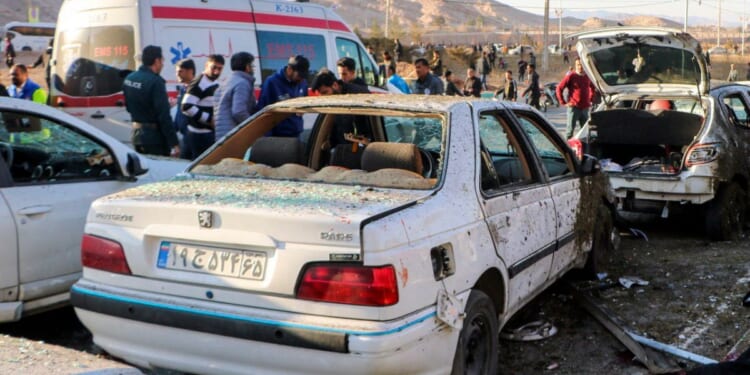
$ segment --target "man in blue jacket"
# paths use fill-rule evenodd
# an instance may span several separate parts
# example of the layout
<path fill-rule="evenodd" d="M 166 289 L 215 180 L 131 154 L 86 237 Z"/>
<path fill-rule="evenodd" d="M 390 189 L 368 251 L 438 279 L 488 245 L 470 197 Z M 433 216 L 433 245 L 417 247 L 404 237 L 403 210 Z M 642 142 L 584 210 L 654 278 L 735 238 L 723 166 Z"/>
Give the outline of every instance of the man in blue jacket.
<path fill-rule="evenodd" d="M 306 81 L 309 71 L 309 63 L 308 59 L 301 55 L 297 55 L 290 58 L 287 65 L 281 68 L 271 76 L 266 79 L 262 86 L 257 108 L 260 110 L 266 106 L 274 103 L 292 98 L 307 96 L 308 87 Z M 297 137 L 303 130 L 303 120 L 301 116 L 296 115 L 292 115 L 277 124 L 266 136 Z"/>
<path fill-rule="evenodd" d="M 12 85 L 8 87 L 8 92 L 10 97 L 34 101 L 40 104 L 47 104 L 47 93 L 36 83 L 29 78 L 27 67 L 22 64 L 14 64 L 10 71 Z"/>

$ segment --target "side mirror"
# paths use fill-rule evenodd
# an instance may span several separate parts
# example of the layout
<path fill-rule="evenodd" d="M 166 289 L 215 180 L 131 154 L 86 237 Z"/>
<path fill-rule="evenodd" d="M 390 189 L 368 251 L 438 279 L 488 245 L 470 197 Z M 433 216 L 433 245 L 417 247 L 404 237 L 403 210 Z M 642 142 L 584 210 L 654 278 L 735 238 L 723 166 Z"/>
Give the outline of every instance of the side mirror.
<path fill-rule="evenodd" d="M 584 154 L 581 163 L 581 171 L 583 175 L 592 175 L 598 173 L 601 169 L 600 165 L 597 158 L 587 154 Z"/>
<path fill-rule="evenodd" d="M 140 176 L 148 172 L 148 169 L 142 167 L 140 157 L 135 153 L 132 152 L 127 154 L 127 160 L 126 169 L 129 175 L 133 178 Z"/>

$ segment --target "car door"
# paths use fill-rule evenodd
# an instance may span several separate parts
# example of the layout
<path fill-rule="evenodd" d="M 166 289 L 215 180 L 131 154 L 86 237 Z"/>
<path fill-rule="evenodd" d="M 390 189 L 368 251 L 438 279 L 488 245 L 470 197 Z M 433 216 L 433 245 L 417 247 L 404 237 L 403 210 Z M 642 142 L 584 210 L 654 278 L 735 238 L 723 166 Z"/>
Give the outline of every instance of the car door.
<path fill-rule="evenodd" d="M 127 184 L 121 177 L 122 173 L 111 152 L 104 144 L 66 124 L 33 113 L 5 110 L 0 112 L 0 141 L 11 150 L 12 155 L 6 155 L 5 160 L 10 159 L 10 183 L 0 187 L 0 196 L 9 209 L 18 236 L 17 253 L 18 280 L 21 286 L 20 295 L 23 300 L 33 299 L 66 291 L 80 272 L 80 243 L 86 216 L 91 201 L 105 194 L 124 188 Z"/>
<path fill-rule="evenodd" d="M 508 268 L 509 286 L 508 301 L 510 305 L 522 304 L 532 297 L 535 291 L 545 283 L 552 263 L 553 253 L 556 247 L 554 206 L 550 191 L 533 160 L 534 156 L 523 139 L 522 134 L 505 111 L 488 111 L 479 114 L 480 156 L 482 161 L 481 180 L 483 198 L 483 207 L 490 232 L 495 243 L 497 254 Z"/>
<path fill-rule="evenodd" d="M 18 247 L 17 246 L 16 227 L 9 206 L 0 194 L 0 240 L 0 281 L 0 302 L 13 301 L 17 296 L 18 273 L 17 266 Z M 0 190 L 8 186 L 12 183 L 6 161 L 10 145 L 6 142 L 0 142 Z"/>
<path fill-rule="evenodd" d="M 554 254 L 550 277 L 555 278 L 579 256 L 583 249 L 575 244 L 575 231 L 576 215 L 580 198 L 580 182 L 575 172 L 575 164 L 572 153 L 550 124 L 535 113 L 531 111 L 516 110 L 515 113 L 519 123 L 537 156 L 536 160 L 540 161 L 540 166 L 549 181 L 549 187 L 554 205 L 554 214 L 556 218 L 556 233 L 557 247 Z"/>

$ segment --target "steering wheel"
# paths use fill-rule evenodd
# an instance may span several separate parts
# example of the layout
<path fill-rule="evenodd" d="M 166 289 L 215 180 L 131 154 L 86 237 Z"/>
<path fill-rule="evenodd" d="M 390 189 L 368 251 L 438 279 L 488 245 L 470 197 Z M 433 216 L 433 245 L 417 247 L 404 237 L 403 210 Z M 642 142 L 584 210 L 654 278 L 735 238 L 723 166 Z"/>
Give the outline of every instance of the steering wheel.
<path fill-rule="evenodd" d="M 10 168 L 13 164 L 14 155 L 12 146 L 8 143 L 4 142 L 0 142 L 0 157 L 3 157 L 8 165 Z"/>
<path fill-rule="evenodd" d="M 435 159 L 430 152 L 421 148 L 418 148 L 422 159 L 422 163 L 423 167 L 422 172 L 422 176 L 425 178 L 431 178 L 435 170 L 437 163 Z"/>

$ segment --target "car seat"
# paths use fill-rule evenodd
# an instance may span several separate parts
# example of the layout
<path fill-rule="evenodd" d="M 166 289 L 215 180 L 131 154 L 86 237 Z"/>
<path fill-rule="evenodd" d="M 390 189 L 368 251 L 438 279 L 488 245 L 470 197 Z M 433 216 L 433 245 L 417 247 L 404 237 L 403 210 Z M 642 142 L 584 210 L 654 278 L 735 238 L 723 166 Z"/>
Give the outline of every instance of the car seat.
<path fill-rule="evenodd" d="M 292 137 L 262 137 L 257 140 L 248 151 L 247 160 L 255 163 L 267 165 L 271 167 L 278 167 L 288 163 L 307 164 L 302 162 L 304 147 L 302 143 L 299 139 Z"/>
<path fill-rule="evenodd" d="M 363 170 L 370 172 L 387 168 L 405 169 L 421 175 L 423 174 L 423 165 L 421 153 L 416 145 L 409 143 L 401 143 L 371 142 L 365 149 L 362 155 L 361 165 Z"/>

